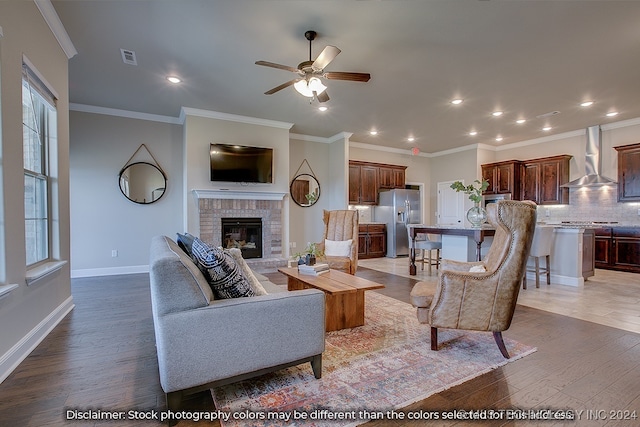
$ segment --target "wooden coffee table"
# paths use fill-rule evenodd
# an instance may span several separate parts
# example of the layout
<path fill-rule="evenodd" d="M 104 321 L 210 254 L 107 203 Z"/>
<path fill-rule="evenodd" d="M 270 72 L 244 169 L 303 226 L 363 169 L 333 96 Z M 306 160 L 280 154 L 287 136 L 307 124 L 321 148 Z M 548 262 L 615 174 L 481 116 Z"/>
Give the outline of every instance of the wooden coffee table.
<path fill-rule="evenodd" d="M 330 331 L 355 327 L 364 325 L 364 310 L 365 304 L 364 291 L 384 288 L 384 286 L 366 279 L 335 270 L 316 276 L 300 274 L 296 268 L 279 268 L 278 271 L 286 275 L 288 279 L 288 291 L 313 288 L 325 292 L 325 330 Z"/>

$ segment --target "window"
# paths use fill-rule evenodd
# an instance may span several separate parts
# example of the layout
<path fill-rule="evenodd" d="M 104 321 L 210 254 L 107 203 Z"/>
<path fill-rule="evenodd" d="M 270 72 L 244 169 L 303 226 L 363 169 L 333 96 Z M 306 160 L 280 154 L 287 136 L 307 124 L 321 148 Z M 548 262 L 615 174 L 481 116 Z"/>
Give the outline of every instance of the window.
<path fill-rule="evenodd" d="M 50 258 L 50 228 L 49 167 L 48 163 L 50 142 L 57 138 L 57 113 L 55 105 L 55 98 L 42 81 L 38 78 L 36 73 L 23 63 L 22 92 L 23 116 L 23 143 L 24 175 L 26 263 L 27 267 Z"/>

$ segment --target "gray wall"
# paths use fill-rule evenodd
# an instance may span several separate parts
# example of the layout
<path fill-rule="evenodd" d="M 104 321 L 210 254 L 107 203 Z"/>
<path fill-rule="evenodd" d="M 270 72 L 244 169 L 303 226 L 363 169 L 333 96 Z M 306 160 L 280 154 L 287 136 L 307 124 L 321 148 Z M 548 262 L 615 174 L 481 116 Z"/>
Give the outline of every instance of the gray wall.
<path fill-rule="evenodd" d="M 70 138 L 71 260 L 72 276 L 76 277 L 147 271 L 150 238 L 161 233 L 173 237 L 182 230 L 182 126 L 170 123 L 72 111 L 70 115 L 71 134 Z M 146 205 L 131 202 L 120 192 L 117 174 L 143 142 L 168 177 L 166 192 L 157 202 Z M 143 147 L 136 154 L 131 161 L 156 162 Z M 112 250 L 117 250 L 118 257 L 112 257 Z"/>
<path fill-rule="evenodd" d="M 183 191 L 185 211 L 185 229 L 195 235 L 199 234 L 198 202 L 191 191 L 195 190 L 217 190 L 224 189 L 238 191 L 276 192 L 289 193 L 289 128 L 278 127 L 279 123 L 273 122 L 271 127 L 269 121 L 251 120 L 247 118 L 236 117 L 232 120 L 226 120 L 224 115 L 206 111 L 189 109 L 186 114 L 184 126 L 183 154 L 184 180 Z M 212 142 L 250 146 L 270 147 L 274 149 L 273 169 L 273 184 L 257 184 L 245 185 L 238 183 L 210 182 L 209 146 Z M 285 203 L 283 215 L 286 220 L 288 213 L 288 204 Z"/>
<path fill-rule="evenodd" d="M 295 248 L 291 247 L 291 254 L 303 251 L 308 242 L 321 242 L 323 234 L 323 218 L 322 214 L 324 209 L 330 210 L 330 203 L 332 190 L 329 166 L 330 144 L 292 139 L 290 145 L 289 183 L 294 177 L 296 172 L 305 158 L 313 172 L 311 172 L 306 164 L 300 169 L 299 173 L 314 173 L 320 183 L 321 193 L 317 203 L 310 207 L 302 207 L 298 205 L 289 198 L 290 219 L 289 224 L 289 239 L 291 244 L 295 243 Z"/>
<path fill-rule="evenodd" d="M 68 153 L 69 149 L 68 88 L 68 59 L 33 2 L 21 1 L 1 1 L 0 6 L 0 25 L 4 35 L 0 39 L 0 59 L 1 115 L 2 131 L 0 135 L 0 245 L 0 285 L 17 284 L 18 288 L 0 298 L 0 381 L 25 357 L 72 306 L 69 264 L 28 286 L 25 282 L 26 273 L 22 132 L 22 99 L 21 76 L 23 54 L 58 94 L 57 107 L 58 133 L 57 152 L 51 153 L 58 173 L 51 185 L 55 191 L 50 202 L 57 207 L 52 214 L 57 220 L 52 223 L 55 239 L 53 251 L 61 261 L 69 260 L 69 198 Z"/>

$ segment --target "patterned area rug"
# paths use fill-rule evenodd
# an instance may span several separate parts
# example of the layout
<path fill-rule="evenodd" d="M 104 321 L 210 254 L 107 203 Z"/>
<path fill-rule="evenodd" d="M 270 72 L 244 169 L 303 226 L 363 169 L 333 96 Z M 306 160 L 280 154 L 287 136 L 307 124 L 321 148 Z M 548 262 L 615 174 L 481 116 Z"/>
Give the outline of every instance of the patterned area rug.
<path fill-rule="evenodd" d="M 356 426 L 371 419 L 370 413 L 399 409 L 532 353 L 537 349 L 505 338 L 506 347 L 512 357 L 508 360 L 503 358 L 491 333 L 439 329 L 439 352 L 430 351 L 430 326 L 418 323 L 414 308 L 410 305 L 374 292 L 366 292 L 365 326 L 327 333 L 322 379 L 316 380 L 308 363 L 249 380 L 214 389 L 212 395 L 217 409 L 229 415 L 230 420 L 221 424 L 226 427 L 231 426 Z M 327 421 L 337 416 L 342 416 L 348 419 Z M 290 419 L 277 421 L 278 417 Z"/>

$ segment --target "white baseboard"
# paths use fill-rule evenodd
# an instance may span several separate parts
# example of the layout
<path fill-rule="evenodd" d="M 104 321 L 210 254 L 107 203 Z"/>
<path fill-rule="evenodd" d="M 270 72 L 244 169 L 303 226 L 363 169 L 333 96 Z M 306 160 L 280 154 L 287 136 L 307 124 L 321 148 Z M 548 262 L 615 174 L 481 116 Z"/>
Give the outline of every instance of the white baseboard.
<path fill-rule="evenodd" d="M 4 381 L 18 366 L 37 346 L 58 324 L 74 307 L 73 300 L 73 296 L 69 297 L 36 326 L 8 351 L 0 357 L 0 384 Z"/>
<path fill-rule="evenodd" d="M 71 270 L 71 278 L 78 278 L 99 276 L 122 275 L 130 274 L 147 273 L 149 272 L 149 265 L 139 265 L 137 266 L 131 266 L 117 267 L 105 268 L 87 269 Z"/>

